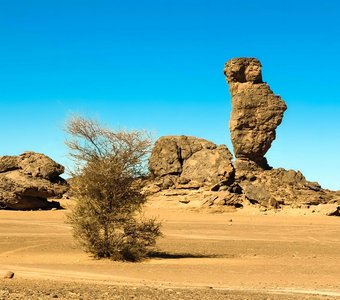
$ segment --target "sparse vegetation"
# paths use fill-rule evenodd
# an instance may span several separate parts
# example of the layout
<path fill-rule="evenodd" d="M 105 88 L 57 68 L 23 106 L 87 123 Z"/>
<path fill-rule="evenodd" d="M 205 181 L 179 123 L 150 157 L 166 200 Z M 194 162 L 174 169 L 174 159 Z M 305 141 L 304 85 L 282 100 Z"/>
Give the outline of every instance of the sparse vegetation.
<path fill-rule="evenodd" d="M 115 131 L 103 128 L 98 122 L 80 117 L 74 117 L 68 122 L 66 130 L 70 136 L 66 143 L 70 150 L 70 154 L 75 162 L 75 169 L 72 173 L 73 180 L 71 186 L 72 192 L 77 201 L 69 217 L 69 221 L 73 228 L 74 236 L 84 249 L 98 258 L 106 257 L 115 260 L 139 261 L 145 257 L 149 251 L 153 249 L 157 238 L 161 235 L 159 223 L 154 219 L 145 219 L 142 215 L 141 210 L 146 198 L 141 194 L 142 182 L 141 178 L 145 173 L 145 159 L 151 145 L 151 139 L 145 131 Z"/>

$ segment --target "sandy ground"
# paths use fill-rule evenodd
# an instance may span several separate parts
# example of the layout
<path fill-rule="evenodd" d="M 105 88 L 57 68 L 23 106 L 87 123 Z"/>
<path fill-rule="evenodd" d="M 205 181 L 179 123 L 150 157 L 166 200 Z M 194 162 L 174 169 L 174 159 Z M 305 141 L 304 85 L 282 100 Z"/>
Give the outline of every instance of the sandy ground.
<path fill-rule="evenodd" d="M 124 263 L 105 260 L 96 260 L 80 250 L 73 242 L 71 229 L 65 222 L 65 210 L 25 212 L 0 211 L 0 275 L 10 270 L 15 273 L 14 279 L 0 279 L 0 299 L 202 299 L 340 299 L 340 217 L 331 217 L 316 215 L 297 215 L 286 213 L 275 214 L 231 213 L 220 213 L 198 212 L 173 207 L 168 209 L 150 205 L 147 210 L 148 215 L 157 216 L 163 223 L 164 238 L 158 241 L 158 255 L 141 263 Z"/>

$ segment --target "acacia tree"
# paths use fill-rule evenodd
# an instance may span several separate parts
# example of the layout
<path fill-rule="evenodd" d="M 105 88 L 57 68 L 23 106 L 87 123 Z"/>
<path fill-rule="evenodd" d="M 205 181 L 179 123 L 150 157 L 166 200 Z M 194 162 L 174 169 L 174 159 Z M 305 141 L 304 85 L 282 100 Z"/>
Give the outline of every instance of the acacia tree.
<path fill-rule="evenodd" d="M 84 249 L 98 258 L 106 257 L 115 260 L 121 260 L 138 261 L 145 257 L 150 250 L 155 246 L 156 239 L 161 235 L 159 223 L 154 219 L 146 219 L 142 217 L 141 209 L 146 199 L 141 193 L 142 183 L 141 176 L 145 175 L 145 159 L 150 150 L 151 140 L 148 134 L 143 131 L 115 131 L 104 128 L 96 121 L 79 117 L 74 117 L 67 124 L 66 130 L 70 137 L 66 143 L 70 150 L 70 155 L 76 163 L 72 174 L 71 190 L 77 201 L 69 217 L 69 221 L 73 228 L 74 236 Z"/>

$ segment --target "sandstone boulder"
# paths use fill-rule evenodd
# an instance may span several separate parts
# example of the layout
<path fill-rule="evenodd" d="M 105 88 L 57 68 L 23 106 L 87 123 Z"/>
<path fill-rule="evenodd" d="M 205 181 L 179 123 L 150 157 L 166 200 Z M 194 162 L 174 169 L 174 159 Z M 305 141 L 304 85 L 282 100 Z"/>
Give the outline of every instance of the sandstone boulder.
<path fill-rule="evenodd" d="M 331 203 L 327 204 L 319 205 L 318 207 L 314 208 L 316 210 L 314 211 L 324 215 L 329 216 L 340 216 L 340 207 L 338 204 L 334 203 Z"/>
<path fill-rule="evenodd" d="M 1 173 L 13 170 L 21 170 L 22 173 L 35 177 L 39 177 L 47 179 L 52 179 L 57 177 L 64 172 L 64 167 L 43 154 L 32 152 L 27 151 L 22 154 L 18 156 L 4 156 L 0 157 L 0 173 Z"/>
<path fill-rule="evenodd" d="M 213 143 L 203 139 L 187 136 L 166 136 L 160 138 L 156 143 L 151 155 L 149 162 L 150 170 L 156 181 L 165 189 L 174 186 L 178 188 L 186 188 L 197 189 L 203 186 L 210 186 L 222 181 L 233 181 L 234 169 L 231 162 L 232 155 L 225 145 L 218 146 Z"/>
<path fill-rule="evenodd" d="M 155 176 L 171 175 L 178 175 L 182 173 L 183 162 L 195 153 L 203 149 L 214 149 L 217 147 L 215 144 L 200 138 L 193 137 L 189 136 L 164 136 L 157 140 L 152 152 L 149 162 L 149 166 L 150 170 Z"/>
<path fill-rule="evenodd" d="M 48 201 L 47 198 L 56 197 L 61 197 L 67 191 L 68 187 L 66 181 L 58 176 L 64 172 L 64 167 L 54 161 L 48 157 L 42 154 L 31 152 L 26 152 L 18 156 L 4 156 L 0 157 L 0 208 L 7 209 L 27 210 L 36 209 L 41 209 L 60 208 L 59 202 L 52 201 Z"/>
<path fill-rule="evenodd" d="M 197 152 L 196 152 L 183 163 L 183 169 L 181 177 L 190 179 L 190 181 L 194 181 L 202 183 L 210 186 L 222 181 L 228 181 L 232 182 L 233 178 L 234 170 L 231 163 L 232 156 L 227 147 L 223 145 L 224 146 L 219 146 L 214 149 L 203 149 Z"/>
<path fill-rule="evenodd" d="M 225 66 L 224 72 L 226 76 L 232 98 L 232 109 L 229 127 L 230 127 L 231 137 L 232 142 L 236 159 L 240 160 L 251 161 L 263 168 L 268 168 L 267 162 L 264 156 L 269 149 L 273 140 L 276 138 L 275 130 L 282 120 L 284 111 L 286 110 L 286 105 L 280 96 L 275 96 L 267 84 L 262 81 L 261 66 L 260 62 L 254 58 L 234 58 L 227 62 Z"/>
<path fill-rule="evenodd" d="M 46 179 L 52 180 L 57 177 L 64 172 L 64 167 L 51 159 L 45 155 L 37 153 L 31 152 L 26 152 L 18 156 L 18 165 L 22 172 L 27 175 L 31 175 L 34 177 L 40 177 Z"/>
<path fill-rule="evenodd" d="M 19 169 L 18 163 L 18 159 L 17 156 L 3 156 L 1 157 L 0 158 L 0 173 L 1 173 L 13 170 Z"/>

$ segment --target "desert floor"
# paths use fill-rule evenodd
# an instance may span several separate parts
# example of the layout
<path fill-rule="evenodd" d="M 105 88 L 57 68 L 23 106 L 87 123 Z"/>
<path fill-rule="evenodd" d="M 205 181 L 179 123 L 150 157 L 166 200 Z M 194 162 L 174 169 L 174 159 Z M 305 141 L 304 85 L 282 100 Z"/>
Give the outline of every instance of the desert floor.
<path fill-rule="evenodd" d="M 96 260 L 80 250 L 74 243 L 70 226 L 64 222 L 66 210 L 17 212 L 13 211 L 0 211 L 0 275 L 12 270 L 15 274 L 14 279 L 0 279 L 0 299 L 176 299 L 340 299 L 340 217 L 330 217 L 318 215 L 297 215 L 289 212 L 261 214 L 252 212 L 212 213 L 208 211 L 198 212 L 179 207 L 163 208 L 159 205 L 149 205 L 145 214 L 158 217 L 163 223 L 162 229 L 165 236 L 158 241 L 158 254 L 142 263 L 125 263 L 106 260 Z"/>

